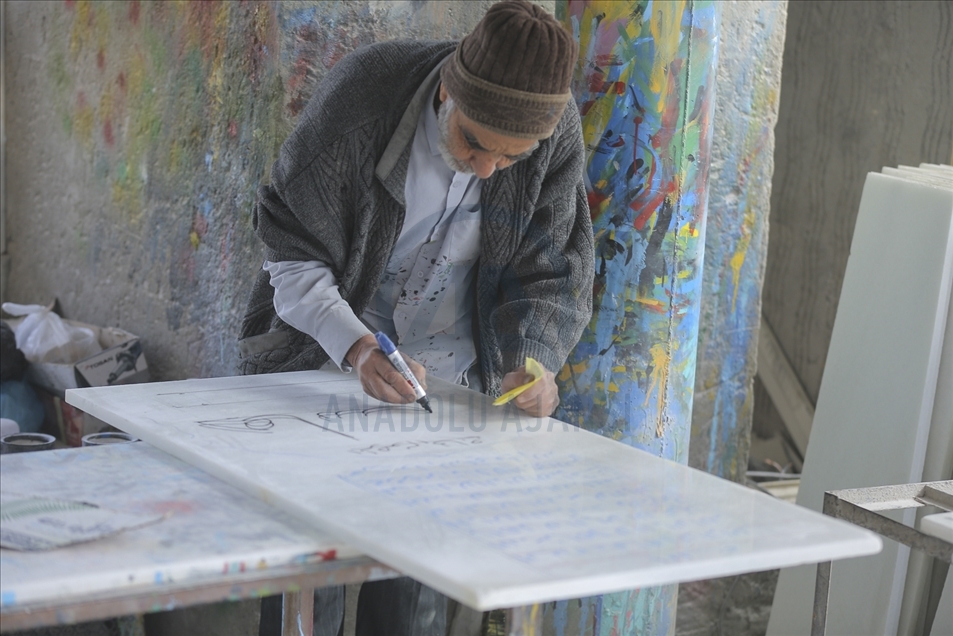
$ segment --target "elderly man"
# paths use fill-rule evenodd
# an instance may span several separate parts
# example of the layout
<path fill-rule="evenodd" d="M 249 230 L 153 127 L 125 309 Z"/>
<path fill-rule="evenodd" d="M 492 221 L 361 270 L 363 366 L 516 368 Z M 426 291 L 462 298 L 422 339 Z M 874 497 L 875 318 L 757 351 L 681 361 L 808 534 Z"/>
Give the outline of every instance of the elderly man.
<path fill-rule="evenodd" d="M 243 374 L 314 369 L 330 364 L 356 372 L 367 394 L 387 402 L 412 402 L 416 396 L 378 347 L 372 332 L 383 331 L 396 343 L 422 383 L 429 374 L 496 396 L 527 381 L 524 360 L 531 356 L 547 370 L 543 380 L 517 398 L 514 404 L 532 415 L 550 415 L 559 402 L 554 377 L 590 319 L 593 272 L 593 239 L 583 180 L 584 153 L 579 114 L 568 93 L 578 45 L 546 10 L 525 0 L 507 0 L 493 5 L 471 34 L 460 42 L 394 41 L 367 46 L 344 57 L 320 83 L 272 169 L 271 184 L 261 187 L 254 218 L 255 230 L 266 246 L 266 260 L 252 292 L 240 343 Z M 363 586 L 358 634 L 442 633 L 446 602 L 437 594 L 405 579 Z"/>

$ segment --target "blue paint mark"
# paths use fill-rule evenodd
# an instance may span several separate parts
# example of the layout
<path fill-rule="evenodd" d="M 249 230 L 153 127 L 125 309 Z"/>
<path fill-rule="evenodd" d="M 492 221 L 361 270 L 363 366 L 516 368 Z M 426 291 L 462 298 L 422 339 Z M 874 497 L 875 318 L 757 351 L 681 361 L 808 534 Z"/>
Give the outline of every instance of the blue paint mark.
<path fill-rule="evenodd" d="M 154 579 L 154 583 L 157 584 L 161 584 L 163 580 L 163 577 L 161 571 L 156 571 L 155 574 Z"/>
<path fill-rule="evenodd" d="M 14 591 L 3 591 L 0 595 L 0 605 L 7 606 L 14 605 L 16 601 L 16 596 Z"/>
<path fill-rule="evenodd" d="M 212 170 L 212 166 L 213 154 L 209 152 L 210 153 L 206 153 L 205 158 L 205 164 L 207 168 L 207 169 L 210 173 Z"/>
<path fill-rule="evenodd" d="M 568 618 L 568 605 L 569 601 L 557 601 L 555 605 L 553 612 L 554 625 L 556 636 L 565 636 L 566 625 Z"/>
<path fill-rule="evenodd" d="M 284 29 L 296 29 L 311 23 L 315 21 L 315 17 L 317 12 L 317 7 L 312 6 L 304 9 L 296 9 L 286 12 L 282 11 L 281 19 L 282 25 Z M 284 9 L 284 4 L 280 6 Z"/>

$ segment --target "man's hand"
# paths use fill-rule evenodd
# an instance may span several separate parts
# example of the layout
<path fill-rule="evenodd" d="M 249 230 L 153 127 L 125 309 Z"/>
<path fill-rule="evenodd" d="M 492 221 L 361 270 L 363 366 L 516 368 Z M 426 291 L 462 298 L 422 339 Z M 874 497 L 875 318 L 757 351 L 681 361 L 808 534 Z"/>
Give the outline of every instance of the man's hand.
<path fill-rule="evenodd" d="M 396 403 L 410 403 L 416 400 L 413 389 L 378 347 L 375 337 L 368 333 L 352 345 L 345 357 L 357 373 L 365 392 L 370 396 L 385 402 Z M 401 354 L 422 387 L 426 390 L 425 376 L 426 372 L 424 367 L 410 358 Z"/>
<path fill-rule="evenodd" d="M 547 417 L 551 415 L 559 403 L 558 391 L 556 386 L 554 373 L 547 370 L 541 379 L 536 384 L 513 399 L 512 403 L 525 412 L 536 417 Z M 534 376 L 526 372 L 524 365 L 505 375 L 502 380 L 501 394 L 534 380 Z"/>

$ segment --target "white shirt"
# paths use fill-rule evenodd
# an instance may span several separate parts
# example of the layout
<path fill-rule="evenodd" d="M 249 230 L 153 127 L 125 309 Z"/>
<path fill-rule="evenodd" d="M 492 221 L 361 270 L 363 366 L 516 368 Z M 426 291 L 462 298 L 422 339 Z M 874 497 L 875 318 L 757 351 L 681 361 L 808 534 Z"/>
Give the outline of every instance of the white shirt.
<path fill-rule="evenodd" d="M 386 332 L 404 352 L 425 366 L 430 374 L 457 383 L 466 382 L 465 372 L 477 359 L 472 333 L 473 284 L 480 243 L 480 195 L 482 183 L 476 176 L 452 171 L 440 155 L 438 121 L 433 108 L 425 107 L 420 114 L 410 155 L 405 189 L 406 211 L 404 223 L 378 290 L 360 319 L 339 294 L 336 278 L 325 263 L 318 261 L 265 262 L 263 266 L 271 275 L 276 313 L 287 323 L 314 338 L 341 369 L 350 370 L 343 357 L 360 337 L 378 330 Z"/>

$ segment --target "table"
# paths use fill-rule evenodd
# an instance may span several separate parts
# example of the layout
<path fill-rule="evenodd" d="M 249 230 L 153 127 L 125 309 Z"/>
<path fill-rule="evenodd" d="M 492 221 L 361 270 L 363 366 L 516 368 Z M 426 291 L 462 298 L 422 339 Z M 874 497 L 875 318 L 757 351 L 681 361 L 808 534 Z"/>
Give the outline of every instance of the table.
<path fill-rule="evenodd" d="M 395 577 L 398 573 L 306 524 L 244 494 L 233 487 L 145 443 L 131 443 L 0 456 L 0 489 L 6 492 L 85 501 L 116 510 L 169 514 L 163 521 L 96 541 L 38 553 L 0 549 L 0 628 L 2 632 L 170 609 L 217 601 L 245 599 L 290 592 L 294 599 L 310 600 L 310 588 Z M 307 625 L 311 602 L 300 603 Z"/>
<path fill-rule="evenodd" d="M 826 492 L 824 498 L 823 513 L 832 517 L 844 519 L 859 526 L 873 530 L 881 535 L 923 552 L 950 565 L 953 556 L 953 542 L 905 525 L 880 513 L 884 511 L 912 508 L 928 505 L 953 512 L 953 481 L 941 481 L 899 485 L 837 490 Z M 831 562 L 820 562 L 817 567 L 811 636 L 822 636 L 826 633 L 827 611 L 829 599 L 831 568 Z"/>
<path fill-rule="evenodd" d="M 69 390 L 67 402 L 235 485 L 243 491 L 337 537 L 370 556 L 477 610 L 522 607 L 550 601 L 871 554 L 880 550 L 881 540 L 873 533 L 548 418 L 531 418 L 509 406 L 497 409 L 485 396 L 435 379 L 429 382 L 432 417 L 415 405 L 388 405 L 364 396 L 357 378 L 334 371 L 301 372 Z"/>

